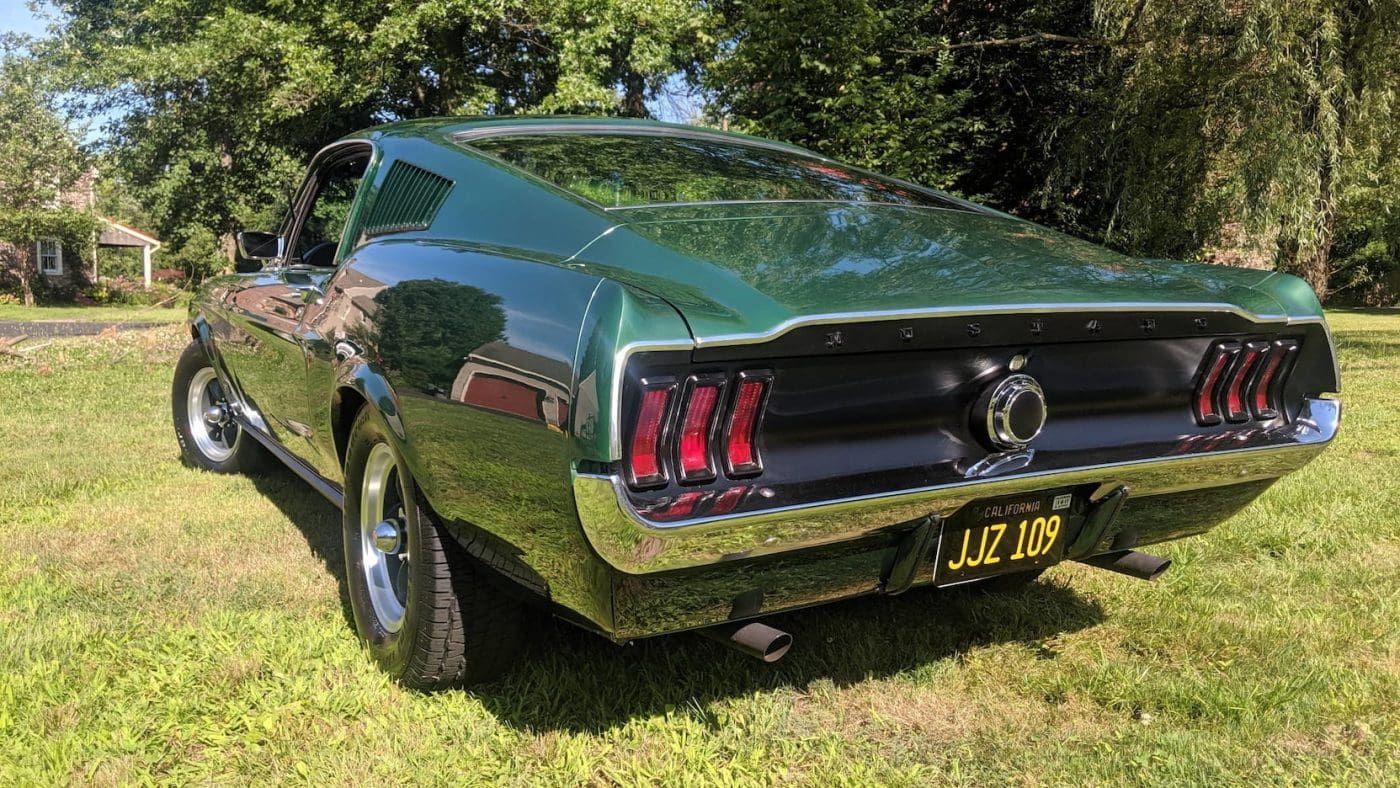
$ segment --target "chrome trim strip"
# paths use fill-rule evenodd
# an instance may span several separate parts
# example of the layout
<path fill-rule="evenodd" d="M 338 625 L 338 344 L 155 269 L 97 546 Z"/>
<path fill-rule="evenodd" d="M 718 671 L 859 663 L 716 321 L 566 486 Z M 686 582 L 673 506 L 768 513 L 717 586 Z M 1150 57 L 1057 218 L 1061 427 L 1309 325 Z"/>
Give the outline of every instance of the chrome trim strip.
<path fill-rule="evenodd" d="M 1061 312 L 1087 313 L 1092 312 L 1212 312 L 1232 314 L 1257 324 L 1285 324 L 1326 323 L 1322 316 L 1300 318 L 1283 315 L 1262 315 L 1253 313 L 1236 305 L 1222 302 L 1213 303 L 1100 302 L 1096 303 L 1026 304 L 1008 304 L 923 308 L 895 310 L 831 313 L 793 317 L 764 332 L 732 334 L 697 338 L 696 345 L 702 348 L 719 346 L 755 344 L 773 340 L 799 327 L 840 323 L 876 322 L 881 320 L 1016 314 L 1043 314 Z"/>
<path fill-rule="evenodd" d="M 626 124 L 592 123 L 550 123 L 528 124 L 512 124 L 477 128 L 450 133 L 451 140 L 460 144 L 497 136 L 566 135 L 597 135 L 675 137 L 710 141 L 801 154 L 814 160 L 835 162 L 830 158 L 806 149 L 750 136 L 711 131 L 700 127 L 677 125 L 664 125 L 646 126 Z"/>
<path fill-rule="evenodd" d="M 949 204 L 944 206 L 888 202 L 876 200 L 832 199 L 746 199 L 660 202 L 613 206 L 599 206 L 610 213 L 624 214 L 628 211 L 651 209 L 711 206 L 743 206 L 754 205 L 777 206 L 798 204 L 803 205 L 876 206 L 913 210 L 940 210 L 966 213 L 972 210 L 949 199 Z M 707 221 L 771 219 L 794 218 L 783 214 L 750 215 L 715 217 L 705 217 Z M 674 219 L 649 219 L 632 224 L 660 224 L 691 221 L 691 219 Z"/>
<path fill-rule="evenodd" d="M 618 571 L 644 573 L 696 566 L 804 548 L 851 539 L 930 514 L 946 517 L 971 500 L 1070 484 L 1101 482 L 1132 486 L 1134 498 L 1208 488 L 1279 477 L 1306 465 L 1335 437 L 1340 423 L 1340 401 L 1311 398 L 1289 428 L 1296 443 L 1171 456 L 1129 462 L 1093 465 L 1006 477 L 982 478 L 942 485 L 775 508 L 755 513 L 725 515 L 664 524 L 643 520 L 629 504 L 622 481 L 617 476 L 575 473 L 574 488 L 581 522 L 593 548 Z"/>

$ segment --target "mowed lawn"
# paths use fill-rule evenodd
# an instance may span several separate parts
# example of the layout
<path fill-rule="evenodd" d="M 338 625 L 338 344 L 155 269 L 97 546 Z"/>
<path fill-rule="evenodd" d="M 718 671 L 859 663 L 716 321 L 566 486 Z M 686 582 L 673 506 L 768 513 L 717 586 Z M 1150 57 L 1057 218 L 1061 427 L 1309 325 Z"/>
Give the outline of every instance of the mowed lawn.
<path fill-rule="evenodd" d="M 1206 536 L 1158 548 L 1177 565 L 1156 585 L 1076 565 L 1058 566 L 1028 592 L 1011 598 L 924 592 L 845 603 L 776 618 L 797 640 L 791 656 L 774 667 L 757 664 L 692 634 L 618 647 L 560 624 L 544 625 L 516 671 L 492 685 L 430 696 L 403 691 L 378 673 L 354 638 L 343 597 L 338 514 L 285 471 L 257 479 L 215 476 L 182 467 L 167 415 L 171 367 L 185 337 L 176 325 L 123 335 L 57 340 L 26 360 L 0 356 L 0 606 L 0 783 L 242 782 L 508 784 L 695 782 L 842 784 L 1132 783 L 1393 782 L 1400 770 L 1400 321 L 1396 314 L 1334 314 L 1344 376 L 1345 427 L 1337 443 L 1307 470 L 1276 485 L 1252 508 Z"/>
<path fill-rule="evenodd" d="M 0 322 L 29 322 L 74 321 L 117 324 L 124 323 L 164 323 L 183 322 L 187 317 L 187 311 L 182 308 L 127 306 L 47 306 L 25 307 L 21 305 L 0 303 Z"/>

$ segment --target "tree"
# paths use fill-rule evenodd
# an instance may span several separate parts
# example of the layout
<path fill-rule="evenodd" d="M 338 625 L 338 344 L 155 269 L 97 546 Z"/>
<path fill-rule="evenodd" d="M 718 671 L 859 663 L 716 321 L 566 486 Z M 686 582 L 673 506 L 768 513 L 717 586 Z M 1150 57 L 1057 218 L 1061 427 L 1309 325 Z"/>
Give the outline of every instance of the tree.
<path fill-rule="evenodd" d="M 59 204 L 59 197 L 88 166 L 84 155 L 52 105 L 51 97 L 43 90 L 33 60 L 9 50 L 0 59 L 0 239 L 20 247 L 32 246 L 39 238 L 55 238 L 64 246 L 73 250 L 92 249 L 96 219 L 84 211 Z M 32 266 L 22 264 L 14 269 L 26 305 L 34 305 L 36 277 Z"/>
<path fill-rule="evenodd" d="M 1394 224 L 1376 216 L 1400 194 L 1393 154 L 1397 147 L 1394 101 L 1400 78 L 1400 5 L 1382 0 L 1308 0 L 1280 3 L 1263 0 L 1060 0 L 938 5 L 908 0 L 820 0 L 816 7 L 765 0 L 735 0 L 723 6 L 727 42 L 707 71 L 716 117 L 730 117 L 743 128 L 815 146 L 829 153 L 962 193 L 1138 255 L 1188 257 L 1226 243 L 1237 226 L 1277 267 L 1300 274 L 1324 297 L 1335 287 L 1372 281 L 1366 265 L 1334 262 L 1333 252 L 1400 248 L 1380 241 Z"/>
<path fill-rule="evenodd" d="M 941 11 L 931 4 L 869 0 L 817 0 L 802 4 L 779 0 L 741 0 L 728 6 L 721 37 L 726 43 L 704 73 L 704 81 L 713 95 L 712 112 L 720 119 L 731 119 L 737 128 L 801 144 L 848 161 L 936 186 L 949 186 L 960 173 L 954 163 L 956 147 L 975 130 L 976 121 L 960 113 L 970 95 L 950 85 L 951 64 L 938 31 Z"/>
<path fill-rule="evenodd" d="M 110 149 L 125 178 L 149 202 L 157 229 L 180 253 L 187 243 L 202 247 L 211 230 L 231 254 L 233 231 L 245 226 L 267 226 L 279 220 L 304 163 L 316 149 L 345 133 L 389 120 L 449 114 L 582 111 L 644 115 L 646 98 L 670 74 L 697 60 L 692 50 L 703 43 L 703 29 L 685 0 L 562 0 L 431 0 L 422 3 L 353 1 L 286 3 L 177 0 L 154 5 L 136 0 L 62 0 L 60 34 L 43 50 L 64 86 L 84 96 L 89 111 L 112 114 Z"/>
<path fill-rule="evenodd" d="M 1125 80 L 1112 105 L 1114 121 L 1150 117 L 1172 124 L 1184 118 L 1197 132 L 1194 139 L 1183 139 L 1177 150 L 1204 161 L 1212 176 L 1208 187 L 1227 198 L 1219 210 L 1227 218 L 1240 218 L 1256 233 L 1277 237 L 1279 267 L 1301 275 L 1324 298 L 1330 292 L 1333 252 L 1341 210 L 1351 189 L 1376 186 L 1395 173 L 1388 164 L 1396 148 L 1395 103 L 1400 73 L 1400 6 L 1383 0 L 1305 0 L 1297 2 L 1202 0 L 1167 5 L 1134 0 L 1099 0 L 1098 13 L 1102 34 L 1122 43 L 1114 53 L 1123 66 Z M 1159 199 L 1171 180 L 1137 168 L 1123 174 L 1126 188 L 1139 188 L 1148 199 Z M 1393 180 L 1383 186 L 1394 196 L 1397 184 Z"/>

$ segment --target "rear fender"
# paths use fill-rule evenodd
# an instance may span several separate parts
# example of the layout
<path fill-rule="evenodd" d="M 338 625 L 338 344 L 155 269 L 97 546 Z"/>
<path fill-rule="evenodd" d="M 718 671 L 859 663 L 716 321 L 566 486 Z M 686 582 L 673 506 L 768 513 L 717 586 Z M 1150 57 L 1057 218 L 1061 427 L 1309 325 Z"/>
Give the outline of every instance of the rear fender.
<path fill-rule="evenodd" d="M 411 453 L 408 437 L 401 416 L 398 395 L 385 377 L 364 361 L 347 365 L 337 378 L 337 384 L 330 403 L 330 425 L 346 425 L 344 430 L 337 428 L 333 430 L 336 455 L 343 466 L 346 453 L 350 422 L 356 415 L 345 410 L 350 407 L 358 407 L 361 399 L 366 407 L 373 408 L 381 414 L 389 428 L 396 449 L 409 465 L 410 470 L 416 478 L 421 478 L 415 457 Z M 347 396 L 347 392 L 354 392 L 358 398 Z"/>
<path fill-rule="evenodd" d="M 628 357 L 637 352 L 666 350 L 691 351 L 694 345 L 689 329 L 678 311 L 666 301 L 650 293 L 605 279 L 598 287 L 589 303 L 575 363 L 577 400 L 573 432 L 575 459 L 608 463 L 621 459 L 620 404 Z"/>

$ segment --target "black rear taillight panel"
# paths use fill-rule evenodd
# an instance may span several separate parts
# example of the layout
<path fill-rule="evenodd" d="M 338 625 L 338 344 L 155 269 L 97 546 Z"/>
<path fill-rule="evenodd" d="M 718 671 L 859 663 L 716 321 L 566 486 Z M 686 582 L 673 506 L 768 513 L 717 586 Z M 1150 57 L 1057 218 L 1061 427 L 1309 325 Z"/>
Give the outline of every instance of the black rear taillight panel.
<path fill-rule="evenodd" d="M 1300 347 L 1299 341 L 1293 338 L 1271 339 L 1223 340 L 1212 344 L 1203 361 L 1192 393 L 1192 407 L 1199 426 L 1213 426 L 1226 422 L 1237 425 L 1253 421 L 1270 421 L 1287 415 L 1284 399 L 1284 392 Z"/>
<path fill-rule="evenodd" d="M 732 372 L 708 371 L 686 375 L 681 383 L 675 375 L 645 377 L 638 381 L 625 422 L 623 465 L 629 486 L 638 491 L 668 487 L 672 482 L 686 486 L 722 483 L 729 479 L 749 479 L 763 472 L 759 449 L 763 415 L 772 378 L 771 370 L 761 369 Z M 673 505 L 694 508 L 698 503 L 693 496 L 677 498 Z M 731 494 L 720 505 L 732 506 L 735 500 Z"/>

